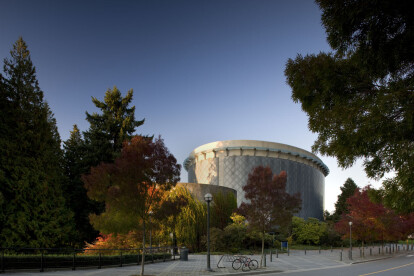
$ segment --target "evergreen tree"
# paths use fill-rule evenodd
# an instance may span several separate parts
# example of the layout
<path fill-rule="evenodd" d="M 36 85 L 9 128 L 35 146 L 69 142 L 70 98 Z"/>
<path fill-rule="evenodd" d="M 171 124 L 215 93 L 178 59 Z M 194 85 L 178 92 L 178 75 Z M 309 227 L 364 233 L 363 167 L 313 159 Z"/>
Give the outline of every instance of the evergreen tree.
<path fill-rule="evenodd" d="M 36 78 L 35 68 L 32 63 L 26 44 L 21 37 L 14 43 L 10 58 L 4 60 L 4 70 L 5 76 L 1 82 L 1 92 L 2 108 L 0 140 L 0 202 L 1 208 L 0 241 L 2 246 L 9 247 L 16 246 L 49 247 L 61 245 L 68 242 L 68 236 L 73 228 L 72 213 L 66 209 L 62 189 L 64 177 L 61 165 L 62 159 L 62 152 L 60 148 L 60 139 L 52 112 L 43 99 L 43 94 Z"/>
<path fill-rule="evenodd" d="M 348 178 L 344 184 L 344 185 L 340 187 L 341 191 L 341 193 L 338 197 L 338 199 L 336 203 L 335 204 L 335 211 L 332 216 L 334 222 L 335 221 L 336 222 L 340 220 L 342 214 L 346 214 L 349 212 L 347 203 L 347 199 L 354 195 L 355 192 L 358 187 L 357 186 L 355 182 L 350 178 Z"/>
<path fill-rule="evenodd" d="M 133 95 L 133 91 L 129 90 L 126 96 L 122 97 L 120 92 L 115 86 L 112 90 L 108 88 L 103 102 L 93 97 L 91 101 L 103 112 L 100 114 L 96 113 L 90 114 L 86 111 L 86 119 L 90 124 L 89 130 L 85 131 L 83 137 L 76 125 L 71 133 L 71 137 L 64 143 L 65 159 L 65 171 L 68 178 L 66 185 L 66 193 L 69 201 L 68 205 L 75 214 L 75 220 L 77 232 L 75 244 L 82 246 L 85 241 L 90 243 L 95 240 L 98 233 L 92 226 L 89 221 L 89 214 L 100 214 L 104 209 L 104 204 L 90 199 L 87 197 L 85 188 L 81 179 L 81 175 L 89 173 L 91 168 L 98 165 L 103 162 L 110 163 L 119 155 L 124 141 L 130 139 L 136 128 L 144 123 L 144 120 L 138 121 L 135 120 L 135 106 L 128 107 L 132 100 Z"/>
<path fill-rule="evenodd" d="M 76 124 L 74 126 L 69 139 L 64 142 L 64 168 L 67 179 L 64 191 L 68 208 L 74 212 L 74 219 L 77 231 L 73 237 L 73 245 L 83 247 L 86 242 L 91 242 L 95 239 L 99 232 L 94 229 L 90 223 L 88 217 L 90 213 L 95 213 L 99 212 L 98 205 L 88 198 L 86 194 L 86 190 L 80 176 L 88 171 L 83 163 L 83 159 L 85 155 L 85 148 L 81 133 Z"/>
<path fill-rule="evenodd" d="M 86 119 L 90 124 L 89 130 L 84 133 L 85 143 L 87 150 L 85 160 L 89 167 L 98 165 L 101 162 L 113 162 L 115 158 L 119 155 L 123 142 L 130 139 L 136 128 L 140 126 L 144 123 L 145 119 L 138 121 L 135 120 L 135 106 L 128 108 L 128 105 L 132 102 L 133 92 L 132 88 L 124 98 L 115 86 L 112 90 L 108 89 L 105 95 L 104 101 L 100 101 L 92 96 L 92 101 L 103 113 L 101 114 L 96 113 L 90 114 L 86 111 Z"/>

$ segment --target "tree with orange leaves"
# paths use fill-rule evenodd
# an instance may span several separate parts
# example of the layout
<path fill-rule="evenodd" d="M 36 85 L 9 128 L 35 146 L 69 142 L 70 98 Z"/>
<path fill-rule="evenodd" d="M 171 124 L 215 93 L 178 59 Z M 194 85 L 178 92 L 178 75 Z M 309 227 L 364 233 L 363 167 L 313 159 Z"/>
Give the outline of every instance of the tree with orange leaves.
<path fill-rule="evenodd" d="M 175 157 L 169 152 L 161 138 L 155 139 L 139 136 L 135 136 L 129 141 L 124 142 L 120 157 L 116 158 L 114 163 L 102 163 L 96 167 L 92 167 L 89 175 L 83 175 L 82 179 L 85 184 L 89 198 L 99 201 L 105 202 L 105 211 L 99 215 L 91 215 L 90 219 L 94 227 L 105 234 L 114 233 L 127 233 L 134 230 L 139 230 L 140 226 L 142 227 L 143 237 L 143 250 L 141 268 L 141 275 L 144 275 L 145 241 L 145 225 L 153 204 L 159 200 L 161 195 L 160 191 L 164 190 L 168 190 L 176 184 L 179 179 L 180 171 L 180 166 L 176 161 Z"/>

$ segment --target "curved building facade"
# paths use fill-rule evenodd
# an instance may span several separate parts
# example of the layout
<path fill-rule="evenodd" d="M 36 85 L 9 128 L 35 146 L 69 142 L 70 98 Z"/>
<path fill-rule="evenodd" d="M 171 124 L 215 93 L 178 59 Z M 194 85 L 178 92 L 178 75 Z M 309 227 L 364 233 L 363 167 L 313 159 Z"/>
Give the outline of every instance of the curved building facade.
<path fill-rule="evenodd" d="M 297 215 L 303 218 L 314 217 L 314 218 L 323 219 L 325 178 L 329 173 L 328 167 L 315 155 L 309 152 L 299 148 L 283 144 L 270 142 L 249 140 L 228 140 L 209 143 L 196 148 L 184 162 L 184 166 L 188 173 L 188 182 L 223 186 L 237 190 L 237 202 L 239 206 L 245 200 L 244 195 L 243 186 L 247 184 L 248 175 L 256 166 L 271 167 L 273 174 L 278 174 L 282 171 L 287 171 L 287 182 L 286 191 L 291 194 L 297 193 L 301 193 L 302 205 L 301 211 Z"/>

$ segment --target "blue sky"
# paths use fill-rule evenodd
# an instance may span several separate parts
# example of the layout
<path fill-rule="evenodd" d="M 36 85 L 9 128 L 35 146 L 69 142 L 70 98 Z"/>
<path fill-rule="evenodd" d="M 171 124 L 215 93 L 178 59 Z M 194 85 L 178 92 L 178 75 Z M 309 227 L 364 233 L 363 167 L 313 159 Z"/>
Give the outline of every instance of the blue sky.
<path fill-rule="evenodd" d="M 7 58 L 13 43 L 21 36 L 28 44 L 41 88 L 55 115 L 62 140 L 66 140 L 74 124 L 84 131 L 88 129 L 85 113 L 97 111 L 91 101 L 92 96 L 102 100 L 107 89 L 117 86 L 124 95 L 129 88 L 134 90 L 133 104 L 136 108 L 136 119 L 146 118 L 145 125 L 137 129 L 138 134 L 162 135 L 167 146 L 181 164 L 193 149 L 203 144 L 219 140 L 246 139 L 271 141 L 288 144 L 310 151 L 316 135 L 307 129 L 307 115 L 291 99 L 291 90 L 287 83 L 283 72 L 287 59 L 295 57 L 298 53 L 303 55 L 330 50 L 320 19 L 321 12 L 315 3 L 309 0 L 264 0 L 180 1 L 176 0 L 154 1 L 42 1 L 0 0 L 0 58 Z M 347 171 L 338 168 L 335 159 L 318 155 L 332 171 L 325 181 L 325 209 L 332 210 L 341 186 L 349 176 L 361 187 L 369 183 L 378 188 L 378 183 L 365 177 L 361 161 Z M 183 168 L 181 180 L 187 182 L 187 174 Z"/>

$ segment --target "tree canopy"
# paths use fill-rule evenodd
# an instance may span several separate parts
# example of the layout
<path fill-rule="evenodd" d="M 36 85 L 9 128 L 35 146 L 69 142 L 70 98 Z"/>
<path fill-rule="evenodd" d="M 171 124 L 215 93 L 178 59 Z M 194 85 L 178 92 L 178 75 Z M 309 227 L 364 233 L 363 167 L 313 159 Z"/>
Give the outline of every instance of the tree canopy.
<path fill-rule="evenodd" d="M 130 140 L 137 127 L 143 124 L 145 120 L 135 121 L 135 106 L 130 107 L 133 95 L 132 89 L 128 91 L 124 98 L 116 87 L 115 87 L 107 90 L 103 102 L 92 96 L 92 101 L 100 111 L 92 114 L 86 113 L 86 119 L 90 124 L 89 129 L 82 134 L 75 125 L 70 137 L 64 144 L 64 167 L 68 180 L 65 186 L 68 200 L 68 206 L 75 214 L 75 219 L 77 234 L 74 238 L 74 244 L 82 246 L 85 241 L 90 243 L 97 237 L 98 233 L 91 225 L 88 218 L 89 214 L 98 214 L 102 212 L 104 208 L 103 203 L 99 203 L 88 198 L 81 177 L 82 174 L 89 173 L 91 167 L 96 166 L 102 162 L 111 163 L 119 155 L 124 141 Z"/>
<path fill-rule="evenodd" d="M 403 216 L 397 214 L 392 210 L 383 206 L 381 203 L 376 203 L 371 201 L 368 194 L 369 194 L 370 186 L 364 187 L 366 188 L 356 190 L 353 196 L 347 199 L 348 211 L 347 213 L 343 213 L 340 221 L 335 226 L 336 230 L 343 235 L 342 239 L 349 239 L 349 221 L 352 221 L 352 238 L 365 242 L 382 241 L 396 241 L 407 238 L 414 230 L 414 217 L 412 214 Z"/>
<path fill-rule="evenodd" d="M 63 166 L 65 174 L 67 178 L 64 187 L 64 191 L 68 208 L 73 211 L 76 228 L 76 232 L 72 237 L 72 244 L 77 246 L 82 247 L 87 243 L 93 242 L 100 233 L 91 226 L 89 219 L 89 213 L 99 213 L 102 208 L 101 204 L 95 202 L 87 197 L 86 190 L 80 176 L 89 171 L 89 167 L 84 163 L 84 159 L 86 151 L 84 141 L 82 135 L 76 124 L 74 125 L 70 137 L 63 145 L 64 151 Z"/>
<path fill-rule="evenodd" d="M 299 211 L 301 203 L 300 194 L 291 195 L 286 192 L 287 173 L 283 171 L 278 175 L 273 175 L 272 169 L 260 166 L 253 169 L 253 171 L 249 174 L 247 184 L 242 188 L 245 192 L 245 197 L 249 203 L 243 202 L 239 208 L 240 213 L 245 216 L 248 221 L 250 226 L 259 230 L 262 234 L 262 259 L 264 252 L 264 244 L 265 232 L 274 229 L 278 226 L 281 228 L 286 227 L 290 224 L 293 214 Z"/>
<path fill-rule="evenodd" d="M 143 239 L 143 247 L 145 247 L 145 224 L 148 218 L 148 215 L 154 203 L 160 200 L 161 195 L 160 190 L 168 190 L 176 184 L 179 179 L 180 171 L 180 165 L 176 163 L 176 159 L 168 150 L 165 146 L 161 138 L 155 139 L 139 136 L 135 136 L 129 141 L 125 141 L 120 156 L 116 158 L 114 163 L 102 163 L 99 165 L 91 168 L 91 173 L 83 176 L 82 179 L 88 192 L 88 196 L 95 200 L 105 202 L 105 211 L 98 215 L 92 214 L 90 218 L 94 227 L 106 234 L 113 233 L 127 233 L 133 230 L 138 230 L 142 225 Z M 144 267 L 145 249 L 142 255 L 142 265 L 141 276 L 144 272 Z"/>
<path fill-rule="evenodd" d="M 228 192 L 229 193 L 224 193 L 220 191 L 213 194 L 213 199 L 211 209 L 211 227 L 216 227 L 223 230 L 226 226 L 232 222 L 231 217 L 233 213 L 237 208 L 237 200 L 236 196 L 232 193 Z"/>
<path fill-rule="evenodd" d="M 291 87 L 293 101 L 301 103 L 303 109 L 309 116 L 309 129 L 319 134 L 312 149 L 326 155 L 336 157 L 340 166 L 346 168 L 352 166 L 357 158 L 363 158 L 366 173 L 369 177 L 382 178 L 386 172 L 395 172 L 397 176 L 385 182 L 381 194 L 387 204 L 400 212 L 409 212 L 414 211 L 414 76 L 414 18 L 411 0 L 392 2 L 388 1 L 316 0 L 322 11 L 322 22 L 326 30 L 329 44 L 333 48 L 333 53 L 322 53 L 303 56 L 299 55 L 294 59 L 288 59 L 285 71 L 287 82 Z"/>
<path fill-rule="evenodd" d="M 315 218 L 308 218 L 306 221 L 302 218 L 294 216 L 292 220 L 292 233 L 293 237 L 298 243 L 307 244 L 312 244 L 316 245 L 320 244 L 322 237 L 327 235 L 327 223 L 321 222 Z"/>
<path fill-rule="evenodd" d="M 135 121 L 135 106 L 128 107 L 132 100 L 133 94 L 133 89 L 129 90 L 126 96 L 122 97 L 121 93 L 114 85 L 114 89 L 108 89 L 105 94 L 104 101 L 100 101 L 96 98 L 92 97 L 92 103 L 103 112 L 100 114 L 96 113 L 90 114 L 86 111 L 86 119 L 90 124 L 89 130 L 84 133 L 85 144 L 87 151 L 86 160 L 89 166 L 95 166 L 102 162 L 112 162 L 120 152 L 123 142 L 130 139 L 135 131 L 135 129 L 143 124 L 145 120 Z"/>
<path fill-rule="evenodd" d="M 335 204 L 335 211 L 332 216 L 334 221 L 338 221 L 341 217 L 341 215 L 345 213 L 345 214 L 348 213 L 348 209 L 347 200 L 350 197 L 354 195 L 356 189 L 358 188 L 354 181 L 350 178 L 348 178 L 343 185 L 343 186 L 340 187 L 341 193 L 338 197 L 337 201 Z"/>
<path fill-rule="evenodd" d="M 14 247 L 18 246 L 35 247 L 48 247 L 65 245 L 69 243 L 69 236 L 73 229 L 72 213 L 66 208 L 62 188 L 64 180 L 64 174 L 61 166 L 62 158 L 62 151 L 60 147 L 60 137 L 57 130 L 56 121 L 48 105 L 43 98 L 43 92 L 40 88 L 36 75 L 36 70 L 31 60 L 30 53 L 24 40 L 20 37 L 13 46 L 10 52 L 11 57 L 4 60 L 4 77 L 0 75 L 0 97 L 1 101 L 0 132 L 0 242 L 3 247 Z"/>

